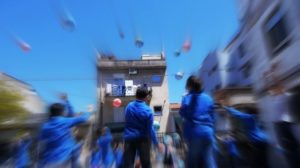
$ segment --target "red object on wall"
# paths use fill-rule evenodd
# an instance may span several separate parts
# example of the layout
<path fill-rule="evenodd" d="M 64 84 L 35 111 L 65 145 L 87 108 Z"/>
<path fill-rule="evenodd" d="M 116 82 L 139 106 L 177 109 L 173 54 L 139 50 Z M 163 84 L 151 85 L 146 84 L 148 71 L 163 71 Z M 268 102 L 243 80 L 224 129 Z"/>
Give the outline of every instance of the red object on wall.
<path fill-rule="evenodd" d="M 120 107 L 122 103 L 122 102 L 119 98 L 115 98 L 113 101 L 113 106 L 116 107 Z"/>

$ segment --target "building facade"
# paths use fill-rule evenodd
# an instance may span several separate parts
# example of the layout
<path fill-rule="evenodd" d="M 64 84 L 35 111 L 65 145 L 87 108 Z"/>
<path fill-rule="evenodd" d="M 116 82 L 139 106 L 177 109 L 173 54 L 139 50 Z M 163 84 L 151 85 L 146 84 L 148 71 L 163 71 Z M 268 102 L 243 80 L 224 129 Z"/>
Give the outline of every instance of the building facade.
<path fill-rule="evenodd" d="M 281 84 L 290 95 L 289 101 L 294 101 L 299 98 L 300 92 L 300 58 L 298 54 L 300 50 L 300 22 L 299 18 L 300 14 L 300 2 L 296 0 L 237 0 L 237 5 L 239 9 L 240 27 L 238 32 L 225 48 L 221 51 L 210 53 L 204 61 L 199 73 L 204 81 L 204 89 L 208 92 L 212 93 L 225 88 L 232 88 L 247 87 L 251 88 L 256 97 L 252 103 L 256 103 L 260 110 L 260 118 L 264 124 L 269 139 L 274 146 L 277 142 L 273 127 L 274 113 L 274 102 L 272 96 L 269 95 L 268 90 L 271 86 L 277 83 Z M 276 162 L 272 162 L 272 167 L 286 167 L 283 157 L 277 155 L 273 148 L 270 152 L 272 158 L 276 158 Z M 295 122 L 299 122 L 300 115 L 299 111 L 300 107 L 296 108 L 291 108 L 289 103 L 290 112 L 294 114 L 293 118 Z M 299 124 L 294 126 L 294 131 L 300 141 L 300 134 L 298 134 L 300 128 Z M 218 72 L 216 67 L 220 68 L 220 72 Z M 221 55 L 224 57 L 220 60 Z M 226 75 L 222 74 L 226 72 Z"/>
<path fill-rule="evenodd" d="M 248 10 L 244 15 L 246 19 L 242 24 L 242 32 L 245 36 L 243 43 L 246 48 L 247 52 L 252 54 L 253 64 L 252 76 L 254 90 L 257 94 L 260 101 L 260 107 L 265 111 L 270 111 L 269 107 L 272 103 L 268 94 L 268 88 L 275 83 L 281 83 L 287 91 L 293 94 L 299 94 L 300 78 L 300 57 L 298 56 L 300 44 L 299 38 L 300 36 L 300 31 L 299 11 L 300 9 L 299 2 L 294 0 L 272 0 L 262 1 L 256 0 L 254 1 L 250 1 L 245 5 Z M 264 119 L 269 122 L 272 117 L 272 113 L 265 113 Z"/>
<path fill-rule="evenodd" d="M 39 95 L 30 84 L 26 83 L 11 76 L 2 72 L 0 72 L 0 81 L 2 81 L 7 85 L 14 91 L 19 93 L 24 99 L 22 103 L 23 106 L 32 114 L 38 114 L 45 113 L 46 111 L 45 106 L 46 108 L 46 104 L 45 103 Z"/>
<path fill-rule="evenodd" d="M 6 142 L 9 142 L 19 134 L 20 132 L 25 130 L 31 132 L 33 136 L 37 133 L 41 123 L 45 120 L 47 116 L 46 109 L 46 104 L 39 95 L 33 88 L 31 85 L 26 83 L 7 74 L 0 71 L 0 82 L 3 82 L 6 88 L 14 92 L 18 93 L 24 99 L 19 104 L 24 107 L 28 113 L 24 117 L 20 118 L 10 117 L 5 120 L 0 122 L 1 127 L 0 130 L 1 134 L 0 138 L 0 142 L 6 144 Z"/>
<path fill-rule="evenodd" d="M 159 132 L 173 131 L 174 127 L 172 123 L 169 114 L 168 85 L 168 81 L 166 75 L 166 61 L 162 54 L 157 55 L 143 55 L 140 60 L 118 60 L 113 57 L 102 56 L 99 60 L 98 65 L 98 89 L 100 110 L 98 118 L 99 118 L 100 125 L 106 125 L 112 123 L 124 123 L 125 119 L 125 115 L 124 111 L 127 104 L 135 99 L 135 93 L 137 88 L 141 86 L 147 87 L 152 93 L 151 99 L 148 103 L 151 108 L 153 109 L 155 121 L 160 124 L 160 128 Z M 119 98 L 122 102 L 121 107 L 114 107 L 112 104 L 114 99 Z"/>
<path fill-rule="evenodd" d="M 205 92 L 212 94 L 217 91 L 228 88 L 243 88 L 252 86 L 252 73 L 251 73 L 253 62 L 252 55 L 246 52 L 245 48 L 241 42 L 242 40 L 242 34 L 237 34 L 224 50 L 216 50 L 209 53 L 204 60 L 201 67 L 199 71 L 199 75 L 203 82 L 203 88 Z"/>
<path fill-rule="evenodd" d="M 224 84 L 226 79 L 222 78 L 225 77 L 221 75 L 225 74 L 220 70 L 223 69 L 221 62 L 222 54 L 222 52 L 218 51 L 211 51 L 206 57 L 202 63 L 202 65 L 199 71 L 199 75 L 200 77 L 203 81 L 203 88 L 205 92 L 209 93 L 213 93 L 213 92 L 222 88 Z"/>
<path fill-rule="evenodd" d="M 241 22 L 241 32 L 244 36 L 242 43 L 246 51 L 251 54 L 253 64 L 251 72 L 253 87 L 257 100 L 257 104 L 261 111 L 260 117 L 263 121 L 272 144 L 278 143 L 276 139 L 273 123 L 275 117 L 274 102 L 273 97 L 268 94 L 268 88 L 275 84 L 279 84 L 283 86 L 286 91 L 290 94 L 289 102 L 293 101 L 299 97 L 300 91 L 300 59 L 299 55 L 300 47 L 300 43 L 299 39 L 300 35 L 300 22 L 299 18 L 300 14 L 300 8 L 299 1 L 295 0 L 249 0 L 245 1 L 238 1 L 241 8 L 242 9 L 240 15 L 243 16 Z M 292 108 L 290 103 L 287 104 L 290 114 L 294 114 L 292 117 L 295 122 L 299 122 L 299 113 L 300 107 Z M 277 167 L 285 167 L 282 157 L 271 156 L 278 161 L 272 166 Z M 299 124 L 294 126 L 294 131 L 300 141 L 299 129 L 300 130 Z"/>

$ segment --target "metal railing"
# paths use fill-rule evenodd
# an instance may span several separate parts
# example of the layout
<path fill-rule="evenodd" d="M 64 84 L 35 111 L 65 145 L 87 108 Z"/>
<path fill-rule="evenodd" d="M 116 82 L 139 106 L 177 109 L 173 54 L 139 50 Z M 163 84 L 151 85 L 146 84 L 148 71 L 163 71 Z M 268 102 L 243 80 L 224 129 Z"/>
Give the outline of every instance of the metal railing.
<path fill-rule="evenodd" d="M 106 89 L 106 96 L 121 97 L 131 96 L 135 96 L 135 93 L 138 87 L 142 85 L 134 85 L 130 86 L 120 85 L 111 84 L 107 84 Z M 147 87 L 150 92 L 152 91 L 152 88 L 151 87 Z"/>

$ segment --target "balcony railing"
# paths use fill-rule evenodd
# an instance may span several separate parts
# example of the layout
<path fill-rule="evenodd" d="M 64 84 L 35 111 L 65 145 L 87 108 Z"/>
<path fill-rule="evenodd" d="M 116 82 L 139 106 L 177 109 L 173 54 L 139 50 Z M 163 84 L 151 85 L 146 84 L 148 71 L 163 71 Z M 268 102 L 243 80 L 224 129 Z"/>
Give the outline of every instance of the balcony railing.
<path fill-rule="evenodd" d="M 100 68 L 101 69 L 107 69 L 124 68 L 128 68 L 132 67 L 137 68 L 166 68 L 166 61 L 164 60 L 112 60 L 114 61 L 108 60 L 104 60 L 106 61 L 100 61 L 98 64 L 98 65 Z"/>
<path fill-rule="evenodd" d="M 106 88 L 105 90 L 106 96 L 119 97 L 131 96 L 135 96 L 135 95 L 137 88 L 141 86 L 142 85 L 131 85 L 127 86 L 123 85 L 107 84 L 106 83 Z M 147 87 L 149 91 L 152 91 L 151 87 Z"/>

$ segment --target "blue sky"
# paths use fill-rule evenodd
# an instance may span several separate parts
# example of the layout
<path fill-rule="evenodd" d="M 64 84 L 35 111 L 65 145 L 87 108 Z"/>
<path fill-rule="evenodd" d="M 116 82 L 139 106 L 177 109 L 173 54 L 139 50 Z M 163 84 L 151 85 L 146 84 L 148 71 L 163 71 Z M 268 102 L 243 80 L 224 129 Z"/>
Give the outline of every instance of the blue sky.
<path fill-rule="evenodd" d="M 79 0 L 12 0 L 8 1 L 0 1 L 0 70 L 33 85 L 46 102 L 58 101 L 56 96 L 58 92 L 67 92 L 74 106 L 77 111 L 86 110 L 87 105 L 95 103 L 96 95 L 96 84 L 95 80 L 96 74 L 94 61 L 95 57 L 94 47 L 113 53 L 120 59 L 139 59 L 142 53 L 159 53 L 164 48 L 168 63 L 169 96 L 170 102 L 180 102 L 187 76 L 197 70 L 207 53 L 214 48 L 224 46 L 236 32 L 238 27 L 237 11 L 234 0 L 203 0 L 199 1 L 191 0 L 91 0 L 84 1 Z M 76 29 L 72 32 L 65 31 L 60 25 L 57 16 L 58 10 L 53 9 L 53 4 L 67 9 L 72 15 L 76 23 Z M 24 53 L 9 36 L 9 32 L 18 36 L 30 44 L 32 48 L 30 52 Z M 174 57 L 175 50 L 180 48 L 187 37 L 192 37 L 192 50 L 178 57 Z M 134 39 L 139 35 L 145 42 L 144 48 L 138 49 L 134 46 Z M 174 75 L 177 71 L 182 71 L 186 74 L 182 80 L 175 80 Z M 125 35 L 125 39 L 119 39 L 117 25 L 121 27 Z"/>

